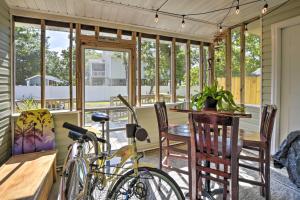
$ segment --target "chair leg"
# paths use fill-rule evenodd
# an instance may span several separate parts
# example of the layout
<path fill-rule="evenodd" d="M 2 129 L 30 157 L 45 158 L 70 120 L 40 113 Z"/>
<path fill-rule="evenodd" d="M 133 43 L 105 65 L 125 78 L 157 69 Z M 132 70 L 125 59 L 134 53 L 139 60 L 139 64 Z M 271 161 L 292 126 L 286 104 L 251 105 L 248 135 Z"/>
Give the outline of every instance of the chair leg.
<path fill-rule="evenodd" d="M 231 194 L 232 200 L 238 200 L 239 198 L 239 190 L 238 175 L 239 173 L 238 158 L 237 161 L 232 163 L 231 168 Z"/>
<path fill-rule="evenodd" d="M 223 200 L 226 200 L 227 198 L 227 184 L 224 184 L 223 189 Z M 227 183 L 227 179 L 224 178 L 224 179 Z"/>
<path fill-rule="evenodd" d="M 265 173 L 265 163 L 263 162 L 264 158 L 264 153 L 263 149 L 260 149 L 259 153 L 259 157 L 261 161 L 259 164 L 260 165 L 259 169 L 260 167 L 260 172 L 261 182 L 264 183 Z M 260 192 L 261 196 L 265 197 L 265 186 L 261 186 L 260 188 Z"/>
<path fill-rule="evenodd" d="M 191 164 L 192 166 L 191 159 L 191 152 L 190 143 L 187 143 L 188 151 L 188 169 L 189 173 L 188 177 L 189 181 L 188 184 L 189 182 L 189 197 L 193 196 L 192 195 L 192 185 L 193 187 L 192 182 L 192 176 L 191 174 L 192 168 Z M 196 188 L 198 188 L 197 185 Z"/>
<path fill-rule="evenodd" d="M 163 154 L 162 150 L 163 152 L 162 146 L 162 142 L 160 138 L 159 145 L 160 150 L 159 155 L 159 169 L 162 169 L 162 152 Z"/>
<path fill-rule="evenodd" d="M 265 198 L 266 200 L 270 200 L 271 199 L 270 188 L 270 153 L 267 149 L 265 156 Z"/>
<path fill-rule="evenodd" d="M 167 147 L 166 152 L 166 163 L 169 167 L 170 166 L 169 155 L 169 150 Z M 166 139 L 167 146 L 168 148 L 170 143 L 168 138 L 166 138 Z"/>
<path fill-rule="evenodd" d="M 196 174 L 196 191 L 195 189 L 196 193 L 196 198 L 199 199 L 199 192 L 203 191 L 202 190 L 202 184 L 201 186 L 202 182 L 202 179 L 200 175 L 200 172 L 197 171 Z"/>

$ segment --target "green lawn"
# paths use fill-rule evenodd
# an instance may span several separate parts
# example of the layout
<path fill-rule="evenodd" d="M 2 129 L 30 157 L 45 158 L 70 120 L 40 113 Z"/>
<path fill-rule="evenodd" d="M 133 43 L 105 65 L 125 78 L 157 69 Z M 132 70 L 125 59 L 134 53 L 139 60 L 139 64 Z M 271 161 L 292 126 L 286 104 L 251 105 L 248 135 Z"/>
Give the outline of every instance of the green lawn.
<path fill-rule="evenodd" d="M 106 107 L 110 105 L 110 102 L 85 102 L 85 107 L 88 108 L 93 108 L 102 107 Z"/>

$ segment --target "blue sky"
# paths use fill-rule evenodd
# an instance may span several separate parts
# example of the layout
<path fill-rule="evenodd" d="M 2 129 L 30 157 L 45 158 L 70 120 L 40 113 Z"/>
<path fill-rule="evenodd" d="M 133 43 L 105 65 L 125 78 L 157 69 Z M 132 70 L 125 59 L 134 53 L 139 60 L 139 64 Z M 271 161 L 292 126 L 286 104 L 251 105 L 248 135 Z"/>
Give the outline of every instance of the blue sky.
<path fill-rule="evenodd" d="M 60 53 L 62 49 L 67 49 L 69 45 L 69 36 L 68 38 L 69 33 L 67 32 L 57 31 L 47 30 L 46 33 L 46 37 L 49 37 L 48 42 L 49 40 L 50 50 L 55 51 Z"/>

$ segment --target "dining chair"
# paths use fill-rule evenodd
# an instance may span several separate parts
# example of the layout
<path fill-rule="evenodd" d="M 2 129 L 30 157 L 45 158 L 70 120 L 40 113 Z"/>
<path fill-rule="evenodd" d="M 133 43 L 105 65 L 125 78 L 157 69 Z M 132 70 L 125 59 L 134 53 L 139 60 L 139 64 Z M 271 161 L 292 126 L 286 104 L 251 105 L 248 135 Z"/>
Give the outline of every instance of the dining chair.
<path fill-rule="evenodd" d="M 168 121 L 167 109 L 165 102 L 156 102 L 154 105 L 157 119 L 159 134 L 159 158 L 160 162 L 159 165 L 160 169 L 164 169 L 163 168 L 176 171 L 176 172 L 185 174 L 189 176 L 189 185 L 191 182 L 191 178 L 188 173 L 191 171 L 190 167 L 190 135 L 189 126 L 186 124 L 174 125 L 170 125 Z M 171 159 L 179 159 L 188 161 L 188 170 L 185 170 L 178 168 L 171 164 Z M 176 145 L 171 144 L 175 142 L 179 142 L 186 145 L 184 149 L 176 147 Z"/>
<path fill-rule="evenodd" d="M 252 150 L 258 152 L 258 156 L 239 155 L 239 159 L 259 163 L 259 167 L 252 166 L 254 164 L 249 164 L 239 163 L 239 166 L 245 168 L 259 172 L 261 181 L 257 181 L 251 180 L 244 178 L 239 178 L 239 182 L 245 182 L 254 185 L 260 186 L 261 190 L 261 195 L 265 197 L 267 200 L 271 199 L 270 194 L 270 147 L 275 117 L 276 115 L 277 109 L 275 105 L 267 105 L 263 107 L 262 111 L 260 127 L 260 133 L 246 133 L 242 130 L 240 134 L 240 138 L 243 142 L 243 149 Z"/>
<path fill-rule="evenodd" d="M 223 194 L 223 199 L 226 199 L 228 191 L 227 189 L 231 178 L 231 187 L 230 191 L 231 195 L 231 199 L 236 200 L 238 199 L 238 156 L 242 149 L 242 145 L 238 139 L 239 119 L 238 117 L 226 116 L 218 114 L 190 113 L 189 116 L 189 121 L 191 136 L 191 156 L 192 180 L 193 190 L 191 199 L 200 199 L 200 196 L 209 198 L 214 200 L 213 196 L 220 193 Z M 223 186 L 223 189 L 213 190 L 210 189 L 210 181 L 217 182 Z M 205 181 L 205 185 L 203 187 L 203 180 Z"/>

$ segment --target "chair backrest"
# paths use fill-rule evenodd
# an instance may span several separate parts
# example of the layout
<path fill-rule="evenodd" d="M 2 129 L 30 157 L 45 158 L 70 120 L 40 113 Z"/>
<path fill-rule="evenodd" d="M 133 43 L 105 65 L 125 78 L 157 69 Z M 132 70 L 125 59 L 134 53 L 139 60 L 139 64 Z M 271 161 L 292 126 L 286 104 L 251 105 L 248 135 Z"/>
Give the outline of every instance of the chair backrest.
<path fill-rule="evenodd" d="M 168 119 L 166 106 L 165 102 L 156 102 L 154 105 L 157 118 L 157 121 L 160 134 L 162 132 L 164 132 L 168 130 Z"/>
<path fill-rule="evenodd" d="M 271 140 L 273 129 L 275 118 L 277 110 L 277 107 L 274 105 L 266 105 L 264 106 L 263 106 L 261 118 L 260 131 L 260 136 L 262 141 L 271 142 Z"/>
<path fill-rule="evenodd" d="M 197 148 L 191 151 L 196 151 L 197 157 L 203 160 L 209 161 L 213 163 L 224 164 L 224 170 L 227 174 L 227 166 L 230 165 L 230 159 L 235 153 L 235 158 L 237 158 L 238 131 L 239 123 L 239 118 L 235 117 L 227 116 L 223 116 L 216 114 L 189 114 L 189 121 L 191 136 L 191 146 L 192 148 L 196 147 Z"/>

